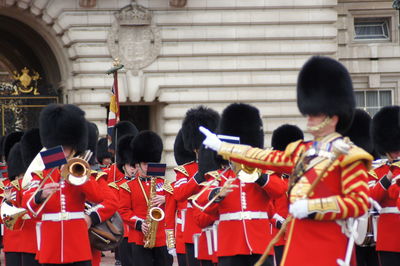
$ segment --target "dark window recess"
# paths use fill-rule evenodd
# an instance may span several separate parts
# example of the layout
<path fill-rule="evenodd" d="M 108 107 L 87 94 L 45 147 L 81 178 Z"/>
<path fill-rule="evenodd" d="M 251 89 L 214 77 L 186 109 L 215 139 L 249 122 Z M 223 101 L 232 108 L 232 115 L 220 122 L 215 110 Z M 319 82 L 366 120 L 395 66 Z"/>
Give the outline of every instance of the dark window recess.
<path fill-rule="evenodd" d="M 123 121 L 131 121 L 137 127 L 139 131 L 144 130 L 146 130 L 150 129 L 150 106 L 142 105 L 139 105 L 135 106 L 120 106 L 120 120 Z"/>
<path fill-rule="evenodd" d="M 354 37 L 355 40 L 390 40 L 390 17 L 375 17 L 371 18 L 354 18 L 354 28 L 355 32 Z"/>

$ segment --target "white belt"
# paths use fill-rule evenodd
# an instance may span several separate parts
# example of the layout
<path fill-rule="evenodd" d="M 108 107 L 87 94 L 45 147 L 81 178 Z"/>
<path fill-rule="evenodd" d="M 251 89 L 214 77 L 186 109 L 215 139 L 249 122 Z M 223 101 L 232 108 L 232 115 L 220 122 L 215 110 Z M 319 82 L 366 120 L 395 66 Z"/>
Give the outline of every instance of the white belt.
<path fill-rule="evenodd" d="M 380 214 L 388 213 L 399 214 L 400 214 L 400 210 L 396 207 L 385 207 L 380 210 Z"/>
<path fill-rule="evenodd" d="M 42 221 L 61 221 L 77 219 L 83 219 L 85 215 L 84 212 L 61 212 L 59 213 L 47 213 L 42 215 Z"/>
<path fill-rule="evenodd" d="M 219 220 L 222 221 L 239 220 L 243 220 L 262 219 L 268 219 L 268 213 L 266 212 L 257 212 L 249 211 L 245 211 L 243 212 L 227 213 L 221 214 Z"/>

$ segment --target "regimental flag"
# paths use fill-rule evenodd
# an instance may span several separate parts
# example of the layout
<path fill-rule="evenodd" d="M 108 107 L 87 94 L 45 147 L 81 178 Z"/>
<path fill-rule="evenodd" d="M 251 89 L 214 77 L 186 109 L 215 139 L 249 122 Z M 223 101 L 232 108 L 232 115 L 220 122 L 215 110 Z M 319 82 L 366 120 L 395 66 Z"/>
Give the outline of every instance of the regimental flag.
<path fill-rule="evenodd" d="M 166 168 L 166 164 L 158 163 L 148 163 L 147 172 L 147 176 L 160 177 L 165 175 Z"/>
<path fill-rule="evenodd" d="M 56 146 L 56 147 L 40 152 L 41 157 L 46 169 L 48 169 L 60 166 L 67 163 L 67 160 L 64 153 L 62 146 Z"/>
<path fill-rule="evenodd" d="M 120 116 L 120 111 L 118 93 L 118 74 L 116 70 L 113 74 L 114 74 L 114 80 L 111 92 L 112 92 L 111 98 L 110 101 L 108 118 L 107 129 L 108 138 L 109 146 L 111 143 L 111 138 L 114 126 L 119 122 Z"/>
<path fill-rule="evenodd" d="M 238 136 L 222 135 L 217 135 L 217 136 L 221 141 L 233 144 L 240 144 L 240 137 Z"/>

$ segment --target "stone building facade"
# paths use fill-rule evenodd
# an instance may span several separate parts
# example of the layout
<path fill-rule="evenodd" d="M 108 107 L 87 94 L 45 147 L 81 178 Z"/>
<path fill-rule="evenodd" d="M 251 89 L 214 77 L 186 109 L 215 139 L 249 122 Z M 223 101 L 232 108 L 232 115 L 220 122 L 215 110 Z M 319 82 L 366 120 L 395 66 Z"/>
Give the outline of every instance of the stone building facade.
<path fill-rule="evenodd" d="M 310 56 L 317 54 L 337 58 L 347 66 L 353 78 L 359 106 L 372 111 L 382 105 L 399 103 L 400 71 L 399 14 L 392 6 L 392 1 L 352 0 L 191 0 L 184 1 L 164 0 L 0 0 L 0 33 L 13 37 L 5 43 L 0 38 L 0 73 L 3 78 L 26 65 L 40 65 L 41 74 L 47 82 L 62 95 L 62 102 L 77 104 L 86 111 L 88 119 L 97 123 L 101 134 L 105 134 L 107 110 L 113 78 L 104 72 L 111 67 L 113 57 L 117 57 L 127 67 L 119 73 L 119 100 L 126 117 L 137 116 L 147 128 L 154 130 L 163 137 L 165 149 L 164 159 L 170 167 L 175 164 L 172 152 L 174 138 L 181 125 L 181 121 L 187 109 L 203 103 L 220 111 L 230 103 L 239 101 L 253 104 L 261 110 L 264 123 L 265 145 L 269 147 L 271 132 L 282 123 L 293 123 L 305 128 L 305 120 L 298 111 L 296 103 L 295 86 L 299 69 Z M 18 53 L 19 47 L 25 53 Z M 13 47 L 13 42 L 19 43 Z"/>

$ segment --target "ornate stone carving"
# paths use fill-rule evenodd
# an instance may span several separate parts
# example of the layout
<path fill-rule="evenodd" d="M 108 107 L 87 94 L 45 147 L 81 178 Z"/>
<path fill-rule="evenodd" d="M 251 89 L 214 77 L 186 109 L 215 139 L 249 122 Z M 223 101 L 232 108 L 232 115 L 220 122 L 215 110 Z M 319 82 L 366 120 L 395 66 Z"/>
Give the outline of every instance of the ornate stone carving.
<path fill-rule="evenodd" d="M 151 24 L 152 20 L 152 16 L 149 10 L 144 7 L 134 3 L 121 9 L 115 16 L 115 20 L 112 25 L 108 35 L 108 45 L 110 53 L 113 58 L 119 58 L 119 59 L 126 69 L 131 70 L 136 75 L 139 69 L 141 69 L 147 66 L 153 62 L 159 54 L 161 46 L 161 38 L 159 30 L 156 26 Z"/>

